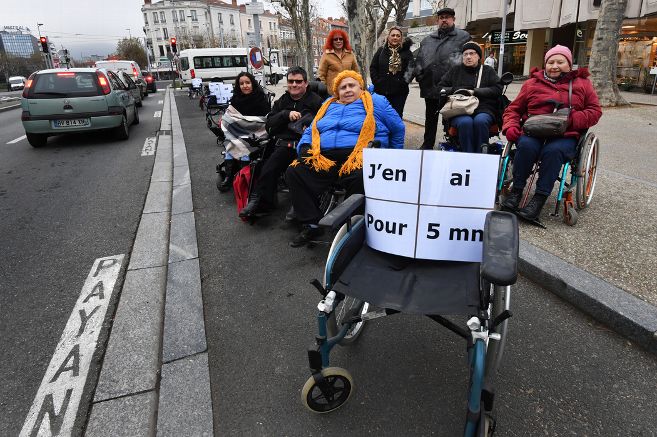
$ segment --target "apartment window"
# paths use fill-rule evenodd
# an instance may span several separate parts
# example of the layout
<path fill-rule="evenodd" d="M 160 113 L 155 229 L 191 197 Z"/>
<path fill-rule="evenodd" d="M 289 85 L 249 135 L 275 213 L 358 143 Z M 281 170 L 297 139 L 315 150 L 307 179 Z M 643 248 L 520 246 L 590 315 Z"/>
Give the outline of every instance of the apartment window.
<path fill-rule="evenodd" d="M 177 11 L 173 10 L 172 12 L 171 10 L 172 17 L 172 21 L 177 23 L 178 19 Z"/>
<path fill-rule="evenodd" d="M 162 11 L 160 13 L 160 19 L 161 23 L 166 23 L 166 20 L 165 13 L 166 12 Z"/>
<path fill-rule="evenodd" d="M 144 18 L 144 22 L 147 26 L 148 24 L 148 18 L 146 13 L 143 13 Z"/>
<path fill-rule="evenodd" d="M 166 28 L 161 29 L 163 30 L 164 39 L 167 40 L 168 40 L 169 36 L 168 31 L 168 29 Z"/>
<path fill-rule="evenodd" d="M 159 53 L 162 58 L 165 54 L 164 47 L 160 45 L 159 48 Z"/>
<path fill-rule="evenodd" d="M 250 19 L 248 19 L 248 28 L 251 29 L 252 27 L 252 20 Z"/>
<path fill-rule="evenodd" d="M 153 22 L 155 23 L 159 23 L 158 15 L 157 12 L 153 12 L 152 15 L 153 13 Z"/>
<path fill-rule="evenodd" d="M 185 20 L 185 15 L 184 10 L 179 10 L 179 20 L 182 22 L 186 21 Z"/>
<path fill-rule="evenodd" d="M 223 24 L 223 20 L 222 13 L 218 13 L 218 22 L 221 24 Z"/>
<path fill-rule="evenodd" d="M 273 22 L 269 22 L 269 29 L 272 30 L 273 30 Z"/>
<path fill-rule="evenodd" d="M 234 25 L 234 18 L 233 14 L 230 14 L 229 19 L 230 24 L 233 25 Z"/>
<path fill-rule="evenodd" d="M 191 20 L 194 21 L 198 21 L 197 14 L 195 10 L 192 10 L 190 11 L 191 15 Z"/>

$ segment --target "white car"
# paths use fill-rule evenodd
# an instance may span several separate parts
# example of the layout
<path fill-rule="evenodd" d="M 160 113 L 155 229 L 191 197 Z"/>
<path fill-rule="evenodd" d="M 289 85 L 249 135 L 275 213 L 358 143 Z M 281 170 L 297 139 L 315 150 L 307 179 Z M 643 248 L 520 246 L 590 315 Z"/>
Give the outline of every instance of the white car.
<path fill-rule="evenodd" d="M 22 76 L 12 76 L 14 77 L 9 77 L 8 81 L 10 90 L 13 91 L 20 90 L 24 89 L 26 81 L 28 80 L 24 77 Z"/>

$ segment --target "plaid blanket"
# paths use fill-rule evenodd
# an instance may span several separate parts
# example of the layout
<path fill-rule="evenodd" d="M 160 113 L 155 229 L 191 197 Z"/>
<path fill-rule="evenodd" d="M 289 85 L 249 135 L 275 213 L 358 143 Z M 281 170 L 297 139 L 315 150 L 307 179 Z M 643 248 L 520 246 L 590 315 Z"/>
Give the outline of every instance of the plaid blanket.
<path fill-rule="evenodd" d="M 231 105 L 229 105 L 221 120 L 221 127 L 226 139 L 224 143 L 227 153 L 229 153 L 236 159 L 249 155 L 249 150 L 248 143 L 245 139 L 254 136 L 258 139 L 262 139 L 268 137 L 265 128 L 266 117 L 258 116 L 244 116 Z"/>

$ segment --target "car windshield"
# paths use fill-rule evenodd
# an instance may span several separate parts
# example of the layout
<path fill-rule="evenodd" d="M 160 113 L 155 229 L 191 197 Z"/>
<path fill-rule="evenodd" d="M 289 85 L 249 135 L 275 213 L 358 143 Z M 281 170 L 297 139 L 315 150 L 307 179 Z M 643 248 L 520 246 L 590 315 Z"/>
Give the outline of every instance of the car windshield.
<path fill-rule="evenodd" d="M 30 92 L 30 97 L 37 98 L 79 97 L 85 97 L 101 95 L 102 91 L 97 84 L 96 74 L 92 72 L 56 72 L 36 75 L 35 80 Z"/>
<path fill-rule="evenodd" d="M 10 78 L 9 81 L 10 84 L 18 84 L 23 83 L 23 80 L 19 78 Z"/>

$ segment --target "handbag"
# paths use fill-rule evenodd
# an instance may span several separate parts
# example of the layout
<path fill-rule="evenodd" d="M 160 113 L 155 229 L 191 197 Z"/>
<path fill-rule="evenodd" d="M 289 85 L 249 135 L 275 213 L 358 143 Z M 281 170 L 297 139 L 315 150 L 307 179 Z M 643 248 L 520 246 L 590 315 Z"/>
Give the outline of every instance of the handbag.
<path fill-rule="evenodd" d="M 468 95 L 458 94 L 459 90 L 458 90 L 453 94 L 447 97 L 447 101 L 440 111 L 439 111 L 445 121 L 454 117 L 462 115 L 472 115 L 477 108 L 479 104 L 478 98 L 472 95 Z M 481 82 L 483 66 L 482 64 L 479 71 L 477 83 L 475 88 L 479 88 Z"/>
<path fill-rule="evenodd" d="M 563 136 L 567 129 L 569 124 L 569 118 L 571 110 L 572 90 L 572 81 L 569 81 L 568 107 L 560 109 L 548 114 L 543 114 L 531 116 L 523 123 L 523 131 L 526 135 L 537 138 L 550 138 Z"/>

